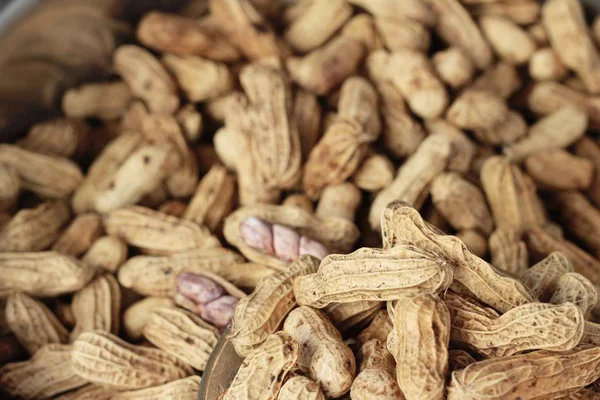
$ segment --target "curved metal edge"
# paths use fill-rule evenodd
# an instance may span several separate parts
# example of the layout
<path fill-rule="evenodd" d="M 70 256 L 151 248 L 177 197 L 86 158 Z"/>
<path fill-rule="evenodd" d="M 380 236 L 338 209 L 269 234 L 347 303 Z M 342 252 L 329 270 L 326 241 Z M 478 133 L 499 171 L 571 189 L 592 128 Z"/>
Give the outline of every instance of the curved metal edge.
<path fill-rule="evenodd" d="M 24 15 L 32 10 L 41 0 L 14 0 L 8 4 L 4 9 L 0 9 L 0 35 L 4 34 L 12 25 L 20 20 Z"/>
<path fill-rule="evenodd" d="M 233 379 L 244 359 L 238 356 L 230 340 L 227 338 L 230 332 L 231 326 L 224 330 L 215 347 L 207 363 L 202 377 L 198 394 L 198 400 L 217 400 L 218 396 L 228 388 L 221 385 L 224 382 L 230 383 Z"/>

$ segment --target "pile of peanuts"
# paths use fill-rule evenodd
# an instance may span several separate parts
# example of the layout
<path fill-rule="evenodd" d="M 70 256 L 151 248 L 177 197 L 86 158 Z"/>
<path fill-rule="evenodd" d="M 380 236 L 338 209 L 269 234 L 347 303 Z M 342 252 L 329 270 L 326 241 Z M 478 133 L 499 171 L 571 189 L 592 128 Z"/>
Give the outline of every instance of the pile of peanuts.
<path fill-rule="evenodd" d="M 67 89 L 61 99 L 61 116 L 35 124 L 14 143 L 0 144 L 0 395 L 9 399 L 196 399 L 209 359 L 220 338 L 231 344 L 243 363 L 214 367 L 235 369 L 231 382 L 223 382 L 220 400 L 354 399 L 431 400 L 600 399 L 600 140 L 600 18 L 588 26 L 579 0 L 335 0 L 191 0 L 176 13 L 150 11 L 133 27 L 117 20 L 103 26 L 89 51 L 108 58 L 101 78 Z"/>

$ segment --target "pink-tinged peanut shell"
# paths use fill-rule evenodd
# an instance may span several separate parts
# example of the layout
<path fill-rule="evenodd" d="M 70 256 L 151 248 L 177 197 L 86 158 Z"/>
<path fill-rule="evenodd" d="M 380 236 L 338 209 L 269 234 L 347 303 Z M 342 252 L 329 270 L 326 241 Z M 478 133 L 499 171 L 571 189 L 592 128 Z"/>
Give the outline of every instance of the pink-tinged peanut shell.
<path fill-rule="evenodd" d="M 236 307 L 239 301 L 239 298 L 232 296 L 224 296 L 205 304 L 199 305 L 200 314 L 201 318 L 219 328 L 224 328 L 229 325 L 234 315 Z"/>
<path fill-rule="evenodd" d="M 311 255 L 321 260 L 330 254 L 330 253 L 324 245 L 317 241 L 311 239 L 301 235 L 299 243 L 299 255 Z"/>
<path fill-rule="evenodd" d="M 240 224 L 239 232 L 244 242 L 249 246 L 255 249 L 264 251 L 266 253 L 271 254 L 274 252 L 273 243 L 273 238 L 272 225 L 261 220 L 255 217 L 249 217 Z"/>
<path fill-rule="evenodd" d="M 277 224 L 273 224 L 273 245 L 275 254 L 284 261 L 292 262 L 299 254 L 299 245 L 300 237 L 296 231 L 285 226 Z"/>
<path fill-rule="evenodd" d="M 179 294 L 183 295 L 198 304 L 205 304 L 217 299 L 226 293 L 224 288 L 214 281 L 206 277 L 197 275 L 191 273 L 183 272 L 178 276 L 177 283 L 177 290 Z"/>
<path fill-rule="evenodd" d="M 253 217 L 265 223 L 281 225 L 293 230 L 301 237 L 305 237 L 320 243 L 331 253 L 345 253 L 350 251 L 360 232 L 354 223 L 345 219 L 333 217 L 319 217 L 298 207 L 288 205 L 284 206 L 257 204 L 239 208 L 226 219 L 224 227 L 224 235 L 227 241 L 239 249 L 246 257 L 252 261 L 263 264 L 275 269 L 282 270 L 287 269 L 288 261 L 283 260 L 272 253 L 270 254 L 257 250 L 246 243 L 243 238 L 240 229 L 242 225 L 248 218 Z"/>

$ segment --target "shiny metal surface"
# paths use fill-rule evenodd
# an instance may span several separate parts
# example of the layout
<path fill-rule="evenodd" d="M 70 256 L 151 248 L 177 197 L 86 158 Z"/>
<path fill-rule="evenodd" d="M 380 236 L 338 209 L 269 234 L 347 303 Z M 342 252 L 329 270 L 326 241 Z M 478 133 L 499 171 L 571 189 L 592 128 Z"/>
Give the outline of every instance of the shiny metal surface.
<path fill-rule="evenodd" d="M 229 386 L 241 364 L 243 359 L 237 355 L 232 344 L 226 337 L 231 329 L 227 328 L 222 335 L 217 344 L 208 362 L 200 384 L 200 389 L 198 397 L 199 400 L 216 400 L 221 393 Z"/>

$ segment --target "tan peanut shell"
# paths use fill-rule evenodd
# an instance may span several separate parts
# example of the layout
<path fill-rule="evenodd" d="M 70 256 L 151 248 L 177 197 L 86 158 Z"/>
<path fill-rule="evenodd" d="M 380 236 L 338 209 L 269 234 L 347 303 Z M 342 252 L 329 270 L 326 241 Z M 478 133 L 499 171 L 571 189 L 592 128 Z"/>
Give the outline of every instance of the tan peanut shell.
<path fill-rule="evenodd" d="M 277 400 L 293 400 L 297 399 L 310 400 L 326 400 L 318 384 L 309 378 L 299 375 L 290 378 L 285 382 L 281 388 L 277 397 Z"/>
<path fill-rule="evenodd" d="M 437 254 L 443 258 L 442 265 L 453 264 L 454 280 L 464 287 L 471 295 L 482 302 L 502 311 L 506 311 L 519 305 L 534 301 L 533 295 L 523 284 L 515 279 L 502 275 L 488 263 L 470 253 L 464 246 L 460 240 L 454 237 L 441 234 L 438 230 L 426 223 L 415 209 L 401 202 L 393 202 L 387 206 L 381 218 L 383 244 L 385 249 L 392 249 L 396 246 L 417 246 L 421 248 L 428 254 Z"/>
<path fill-rule="evenodd" d="M 158 211 L 178 218 L 182 218 L 187 208 L 187 204 L 184 203 L 178 200 L 169 200 L 159 205 Z"/>
<path fill-rule="evenodd" d="M 530 110 L 539 115 L 548 115 L 567 107 L 576 108 L 586 114 L 589 119 L 589 127 L 596 130 L 600 125 L 600 120 L 598 117 L 598 111 L 600 108 L 600 98 L 596 95 L 587 94 L 557 82 L 548 81 L 537 83 L 529 93 L 527 103 Z M 579 117 L 572 121 L 572 126 L 567 125 L 560 129 L 565 129 L 564 138 L 571 136 L 574 132 L 579 132 L 581 123 Z M 557 139 L 550 139 L 550 143 L 554 142 Z M 539 140 L 534 141 L 539 143 Z"/>
<path fill-rule="evenodd" d="M 349 182 L 336 185 L 330 185 L 325 187 L 320 198 L 315 211 L 315 215 L 322 218 L 333 217 L 337 217 L 352 221 L 356 220 L 356 214 L 361 203 L 362 195 L 360 191 L 356 186 Z"/>
<path fill-rule="evenodd" d="M 320 2 L 311 3 L 292 23 L 288 25 L 283 37 L 292 48 L 300 52 L 307 52 L 323 44 L 341 27 L 352 14 L 352 8 L 348 3 L 343 0 L 335 0 L 324 3 Z"/>
<path fill-rule="evenodd" d="M 475 16 L 498 16 L 507 18 L 519 25 L 529 25 L 539 20 L 539 17 L 541 5 L 536 1 L 526 0 L 519 2 L 509 2 L 483 3 L 474 5 L 469 8 L 470 13 Z"/>
<path fill-rule="evenodd" d="M 512 164 L 505 158 L 498 156 L 492 156 L 484 162 L 481 172 L 481 182 L 492 212 L 495 224 L 497 228 L 513 229 L 522 232 L 543 224 L 545 220 L 544 209 L 536 193 L 536 188 L 532 180 L 522 172 L 518 166 Z"/>
<path fill-rule="evenodd" d="M 440 133 L 428 136 L 419 147 L 417 151 L 407 159 L 407 160 L 399 169 L 396 177 L 390 186 L 378 193 L 371 205 L 369 216 L 369 222 L 372 229 L 380 230 L 380 221 L 381 215 L 387 204 L 394 200 L 400 200 L 418 206 L 424 190 L 431 181 L 439 174 L 446 169 L 452 149 L 452 140 L 447 136 Z"/>
<path fill-rule="evenodd" d="M 499 62 L 486 70 L 475 80 L 471 86 L 472 89 L 488 90 L 505 99 L 509 97 L 522 87 L 523 83 L 520 74 L 516 67 L 504 62 Z"/>
<path fill-rule="evenodd" d="M 152 313 L 144 327 L 143 332 L 144 337 L 156 346 L 198 370 L 204 370 L 209 357 L 218 339 L 218 330 L 197 316 L 189 312 L 174 308 L 159 308 Z"/>
<path fill-rule="evenodd" d="M 127 108 L 132 100 L 132 94 L 127 84 L 121 81 L 114 82 L 86 84 L 66 91 L 62 98 L 62 110 L 65 115 L 70 118 L 81 118 L 96 117 L 101 119 L 108 120 L 119 118 L 126 112 Z"/>
<path fill-rule="evenodd" d="M 20 177 L 22 188 L 33 192 L 43 197 L 54 198 L 67 198 L 77 187 L 83 181 L 83 175 L 79 167 L 73 162 L 66 158 L 46 155 L 23 149 L 15 145 L 3 144 L 0 147 L 0 164 L 4 164 L 14 169 Z"/>
<path fill-rule="evenodd" d="M 341 335 L 338 331 L 322 312 L 306 306 L 302 306 L 291 311 L 287 317 L 282 329 L 295 339 L 301 349 L 298 360 L 298 367 L 310 376 L 313 380 L 319 384 L 325 396 L 337 398 L 349 391 L 356 374 L 356 364 L 354 355 L 348 346 L 343 343 Z"/>
<path fill-rule="evenodd" d="M 177 379 L 162 385 L 155 386 L 150 388 L 131 391 L 127 391 L 115 393 L 110 399 L 113 400 L 138 400 L 142 399 L 149 400 L 172 399 L 181 400 L 197 400 L 201 377 L 195 375 L 185 378 Z"/>
<path fill-rule="evenodd" d="M 416 51 L 404 50 L 393 52 L 390 58 L 388 66 L 388 70 L 393 84 L 400 92 L 406 100 L 409 107 L 415 114 L 425 119 L 434 119 L 440 117 L 445 110 L 448 104 L 448 95 L 443 85 L 436 76 L 430 61 L 422 54 Z"/>
<path fill-rule="evenodd" d="M 446 119 L 451 123 L 462 129 L 466 129 L 484 132 L 492 131 L 507 119 L 509 113 L 509 109 L 505 103 L 504 99 L 492 91 L 473 88 L 469 88 L 458 96 L 449 108 L 446 114 Z M 497 138 L 490 134 L 482 134 L 478 137 L 488 144 L 497 145 L 503 143 L 506 138 L 500 136 Z M 514 138 L 510 137 L 507 139 L 512 140 Z"/>
<path fill-rule="evenodd" d="M 93 202 L 93 209 L 100 213 L 108 213 L 122 207 L 134 205 L 158 188 L 163 180 L 175 170 L 180 160 L 168 147 L 161 148 L 157 146 L 143 145 L 134 151 L 119 167 L 111 178 L 104 181 L 98 187 Z"/>
<path fill-rule="evenodd" d="M 558 395 L 575 391 L 596 380 L 600 373 L 597 367 L 600 362 L 600 347 L 577 349 L 562 353 L 539 351 L 507 357 L 489 359 L 471 364 L 464 369 L 454 371 L 448 389 L 448 400 L 478 400 L 492 397 L 501 400 L 514 399 L 518 397 L 525 398 L 543 398 L 547 395 L 554 399 Z"/>
<path fill-rule="evenodd" d="M 595 171 L 600 168 L 600 147 L 598 143 L 592 139 L 584 137 L 575 143 L 575 155 L 586 159 L 592 161 Z M 589 188 L 586 193 L 588 197 L 596 206 L 600 205 L 600 174 L 594 174 L 594 178 Z"/>
<path fill-rule="evenodd" d="M 294 282 L 294 293 L 299 304 L 318 308 L 322 308 L 333 302 L 343 303 L 367 300 L 374 301 L 396 300 L 408 294 L 429 293 L 437 293 L 446 290 L 452 281 L 453 271 L 449 264 L 430 253 L 409 245 L 399 245 L 385 250 L 381 249 L 363 248 L 347 255 L 329 255 L 322 261 L 317 273 L 297 278 Z M 369 274 L 369 279 L 363 279 L 365 274 Z"/>
<path fill-rule="evenodd" d="M 196 109 L 194 104 L 187 104 L 177 111 L 175 117 L 186 139 L 190 143 L 196 143 L 202 135 L 205 122 L 203 115 Z"/>
<path fill-rule="evenodd" d="M 17 201 L 20 193 L 21 185 L 20 179 L 18 173 L 14 168 L 4 165 L 0 165 L 0 210 L 7 211 L 13 208 Z"/>
<path fill-rule="evenodd" d="M 88 125 L 84 122 L 61 118 L 39 123 L 33 126 L 25 137 L 16 143 L 23 149 L 39 153 L 61 157 L 69 157 L 73 156 L 77 157 L 82 152 L 87 150 L 89 129 Z"/>
<path fill-rule="evenodd" d="M 68 332 L 54 314 L 41 302 L 32 298 L 25 294 L 21 293 L 17 293 L 8 297 L 6 305 L 6 321 L 9 328 L 26 350 L 32 355 L 47 344 L 55 343 L 59 344 L 68 342 Z"/>
<path fill-rule="evenodd" d="M 137 27 L 137 39 L 146 46 L 156 50 L 177 54 L 187 54 L 203 56 L 217 61 L 232 62 L 237 61 L 240 57 L 239 51 L 223 37 L 223 33 L 218 30 L 214 21 L 210 16 L 200 19 L 196 19 L 174 14 L 170 14 L 157 11 L 151 11 L 143 16 Z"/>
<path fill-rule="evenodd" d="M 199 224 L 204 225 L 213 232 L 222 224 L 225 217 L 231 213 L 235 202 L 236 188 L 234 177 L 227 172 L 226 168 L 220 165 L 214 165 L 202 179 L 199 184 L 182 218 L 186 220 L 190 220 Z"/>
<path fill-rule="evenodd" d="M 383 41 L 374 24 L 374 19 L 371 15 L 365 14 L 355 14 L 343 27 L 341 31 L 342 35 L 358 40 L 365 44 L 369 52 L 383 47 Z"/>
<path fill-rule="evenodd" d="M 397 343 L 394 355 L 397 363 L 396 372 L 399 387 L 407 400 L 415 399 L 439 399 L 443 396 L 448 365 L 448 347 L 450 336 L 450 314 L 444 302 L 437 295 L 419 294 L 415 296 L 399 300 L 396 306 L 393 322 Z"/>
<path fill-rule="evenodd" d="M 479 28 L 463 6 L 458 0 L 428 0 L 423 3 L 430 8 L 434 13 L 436 17 L 435 30 L 444 41 L 450 45 L 455 46 L 462 50 L 472 61 L 476 65 L 478 69 L 485 69 L 492 62 L 492 52 L 489 45 L 484 38 Z"/>
<path fill-rule="evenodd" d="M 563 150 L 551 150 L 543 152 L 539 152 L 530 156 L 525 159 L 525 165 L 527 172 L 541 189 L 560 190 L 585 190 L 591 185 L 594 174 L 594 168 L 592 162 L 586 159 L 574 156 Z"/>
<path fill-rule="evenodd" d="M 324 245 L 331 252 L 348 252 L 360 235 L 358 229 L 353 222 L 342 218 L 332 217 L 321 218 L 299 208 L 291 206 L 282 206 L 262 204 L 240 207 L 226 218 L 223 232 L 228 243 L 238 248 L 246 257 L 252 261 L 267 265 L 278 270 L 287 269 L 288 262 L 280 259 L 273 255 L 266 254 L 252 248 L 246 244 L 240 234 L 240 226 L 248 217 L 254 217 L 266 222 L 279 224 L 287 227 L 304 236 L 317 241 Z"/>
<path fill-rule="evenodd" d="M 175 83 L 173 79 L 167 72 L 157 59 L 148 51 L 140 47 L 133 45 L 122 45 L 115 52 L 113 56 L 113 66 L 115 70 L 129 86 L 131 91 L 134 96 L 141 98 L 152 112 L 161 113 L 173 113 L 179 106 L 179 100 Z"/>
<path fill-rule="evenodd" d="M 102 236 L 94 241 L 83 256 L 82 261 L 91 267 L 97 270 L 103 270 L 114 273 L 123 264 L 127 258 L 128 249 L 126 243 L 117 237 L 111 236 Z"/>
<path fill-rule="evenodd" d="M 464 86 L 471 81 L 475 73 L 475 67 L 472 61 L 468 58 L 464 52 L 457 47 L 449 47 L 448 49 L 436 52 L 432 58 L 433 65 L 437 73 L 446 84 L 453 88 L 459 88 Z"/>
<path fill-rule="evenodd" d="M 87 384 L 86 380 L 76 374 L 71 358 L 72 346 L 60 344 L 48 344 L 40 349 L 33 357 L 26 361 L 5 364 L 0 370 L 0 386 L 10 394 L 27 400 L 52 398 L 54 395 L 78 388 Z"/>
<path fill-rule="evenodd" d="M 161 168 L 161 172 L 166 175 L 165 186 L 169 193 L 174 197 L 187 197 L 193 193 L 198 183 L 198 168 L 196 159 L 187 142 L 177 121 L 173 116 L 153 114 L 148 117 L 143 121 L 142 132 L 143 136 L 150 144 L 161 147 L 166 148 L 172 147 L 175 153 L 179 156 L 180 162 L 173 172 L 168 169 L 173 167 L 172 161 L 166 158 L 166 167 Z M 143 159 L 146 164 L 148 159 Z"/>
<path fill-rule="evenodd" d="M 424 122 L 425 128 L 431 135 L 438 134 L 445 137 L 451 143 L 451 151 L 448 159 L 447 170 L 465 173 L 469 170 L 476 152 L 476 144 L 464 133 L 451 124 L 444 120 L 439 119 Z"/>
<path fill-rule="evenodd" d="M 474 255 L 481 258 L 485 257 L 487 253 L 488 249 L 488 244 L 487 239 L 480 231 L 469 229 L 457 231 L 456 237 L 460 239 L 465 245 L 468 250 Z"/>
<path fill-rule="evenodd" d="M 123 326 L 126 337 L 132 340 L 140 340 L 143 336 L 143 330 L 155 310 L 167 308 L 167 307 L 174 308 L 176 307 L 175 301 L 170 297 L 153 297 L 146 297 L 130 305 L 123 313 Z"/>
<path fill-rule="evenodd" d="M 560 59 L 555 51 L 550 47 L 544 47 L 536 50 L 532 55 L 529 62 L 529 74 L 533 79 L 538 81 L 551 80 L 557 81 L 562 79 L 567 76 L 569 71 Z"/>
<path fill-rule="evenodd" d="M 93 384 L 88 384 L 80 388 L 66 393 L 65 393 L 54 398 L 56 400 L 111 400 L 115 392 L 99 385 Z"/>
<path fill-rule="evenodd" d="M 385 155 L 377 153 L 371 153 L 366 156 L 361 164 L 352 176 L 352 181 L 359 189 L 370 192 L 376 192 L 383 189 L 391 184 L 395 175 L 395 170 L 393 164 Z"/>
<path fill-rule="evenodd" d="M 279 196 L 279 191 L 296 186 L 301 176 L 301 151 L 297 122 L 293 119 L 292 98 L 290 84 L 280 69 L 264 64 L 254 63 L 242 69 L 239 78 L 246 95 L 239 93 L 231 96 L 226 109 L 226 128 L 215 136 L 215 145 L 220 158 L 224 160 L 230 160 L 238 174 L 240 204 L 249 204 L 263 201 L 272 202 Z M 225 142 L 221 147 L 219 137 L 225 138 Z"/>
<path fill-rule="evenodd" d="M 81 288 L 92 279 L 94 273 L 93 269 L 73 258 L 54 252 L 42 252 L 14 253 L 6 252 L 0 254 L 0 275 L 2 279 L 0 283 L 0 297 L 5 297 L 13 293 L 20 292 L 39 297 L 51 297 L 74 292 Z"/>
<path fill-rule="evenodd" d="M 297 305 L 292 289 L 293 280 L 297 277 L 316 272 L 318 267 L 318 260 L 311 256 L 305 255 L 298 258 L 291 264 L 287 270 L 270 275 L 260 282 L 251 294 L 242 298 L 236 308 L 229 337 L 237 353 L 241 356 L 247 356 L 264 342 L 269 335 L 279 329 L 290 311 Z"/>
<path fill-rule="evenodd" d="M 475 358 L 471 354 L 466 351 L 462 350 L 454 350 L 450 349 L 449 352 L 449 371 L 452 372 L 456 370 L 463 369 L 469 365 L 476 362 Z"/>
<path fill-rule="evenodd" d="M 376 313 L 369 326 L 362 330 L 360 334 L 356 338 L 356 342 L 357 348 L 359 348 L 370 340 L 375 339 L 385 343 L 389 334 L 393 328 L 392 322 L 387 310 L 380 310 Z"/>
<path fill-rule="evenodd" d="M 129 157 L 134 151 L 142 145 L 142 138 L 141 133 L 133 131 L 121 134 L 109 142 L 97 156 L 91 164 L 83 181 L 74 194 L 72 200 L 72 205 L 74 212 L 78 214 L 83 212 L 95 210 L 95 200 L 100 188 L 113 178 L 119 168 Z"/>
<path fill-rule="evenodd" d="M 553 112 L 547 116 L 539 120 L 530 129 L 528 136 L 504 149 L 504 151 L 508 158 L 512 160 L 519 161 L 534 153 L 546 151 L 552 149 L 558 149 L 568 146 L 584 135 L 588 123 L 588 119 L 584 112 L 574 107 L 563 107 Z"/>
<path fill-rule="evenodd" d="M 229 43 L 234 45 L 242 54 L 250 60 L 255 60 L 267 57 L 280 55 L 281 50 L 274 33 L 272 29 L 255 7 L 252 2 L 247 0 L 237 1 L 232 0 L 220 1 L 209 0 L 210 15 L 215 21 L 220 31 L 224 33 L 225 37 Z"/>
<path fill-rule="evenodd" d="M 492 48 L 502 60 L 509 63 L 518 65 L 526 63 L 532 56 L 536 48 L 535 42 L 525 30 L 509 19 L 504 17 L 498 16 L 487 15 L 480 18 L 479 24 L 484 35 L 489 42 Z M 519 43 L 519 46 L 510 45 L 510 43 Z"/>
<path fill-rule="evenodd" d="M 592 283 L 583 276 L 577 273 L 571 272 L 567 272 L 560 277 L 556 283 L 556 288 L 549 301 L 551 304 L 563 304 L 568 302 L 573 304 L 579 308 L 585 317 L 589 316 L 592 310 L 598 302 L 598 295 L 596 289 Z"/>
<path fill-rule="evenodd" d="M 314 207 L 312 201 L 304 194 L 299 193 L 291 194 L 284 199 L 281 204 L 285 206 L 292 206 L 300 208 L 310 213 L 314 213 Z"/>
<path fill-rule="evenodd" d="M 524 241 L 522 241 L 520 236 L 517 231 L 509 228 L 501 228 L 496 230 L 489 236 L 489 248 L 491 256 L 491 264 L 500 270 L 505 271 L 518 277 L 528 269 L 528 255 L 527 248 Z"/>
<path fill-rule="evenodd" d="M 74 295 L 71 308 L 75 319 L 75 325 L 71 333 L 71 339 L 74 340 L 83 332 L 98 330 L 115 334 L 119 334 L 121 311 L 121 289 L 115 277 L 110 274 L 105 274 L 97 277 L 80 290 Z"/>
<path fill-rule="evenodd" d="M 338 112 L 337 113 L 338 117 L 345 118 L 354 119 L 359 122 L 364 132 L 369 138 L 376 139 L 381 132 L 381 124 L 378 112 L 378 98 L 376 90 L 369 80 L 359 77 L 350 77 L 343 82 L 340 91 L 339 99 L 337 103 Z"/>
<path fill-rule="evenodd" d="M 195 56 L 167 54 L 163 56 L 162 61 L 166 67 L 176 78 L 181 89 L 185 94 L 188 100 L 193 103 L 202 102 L 212 98 L 217 98 L 230 92 L 233 88 L 233 78 L 226 64 L 219 63 L 214 61 Z"/>
<path fill-rule="evenodd" d="M 418 21 L 428 26 L 432 26 L 436 19 L 435 14 L 424 4 L 418 1 L 409 1 L 401 3 L 391 0 L 350 0 L 349 2 L 368 11 L 370 13 L 377 17 L 387 17 L 398 18 L 401 20 L 408 18 Z"/>
<path fill-rule="evenodd" d="M 341 184 L 355 172 L 366 155 L 368 150 L 368 146 L 374 139 L 364 132 L 358 120 L 352 117 L 346 118 L 336 117 L 335 121 L 328 127 L 320 141 L 315 145 L 309 155 L 304 168 L 303 183 L 304 190 L 311 199 L 316 200 L 325 186 L 330 185 Z M 324 166 L 322 162 L 323 158 L 331 161 Z"/>
<path fill-rule="evenodd" d="M 370 54 L 365 63 L 366 68 L 370 79 L 376 86 L 382 101 L 381 110 L 384 128 L 382 132 L 382 138 L 385 146 L 395 157 L 405 157 L 415 152 L 420 143 L 424 138 L 425 134 L 421 126 L 412 116 L 408 110 L 402 95 L 392 82 L 388 67 L 390 58 L 390 54 L 382 50 L 375 50 Z"/>
<path fill-rule="evenodd" d="M 293 114 L 297 124 L 299 133 L 302 158 L 306 160 L 310 152 L 319 139 L 321 132 L 321 118 L 322 111 L 315 94 L 300 88 L 294 94 Z"/>
<path fill-rule="evenodd" d="M 88 250 L 92 245 L 104 232 L 101 218 L 97 215 L 89 213 L 77 216 L 65 230 L 53 245 L 51 249 L 60 253 L 74 257 L 80 256 Z"/>
<path fill-rule="evenodd" d="M 584 83 L 588 93 L 600 93 L 600 56 L 592 38 L 586 23 L 582 6 L 578 1 L 566 0 L 552 0 L 542 6 L 542 22 L 547 32 L 551 44 L 564 64 L 570 69 L 574 70 Z"/>
<path fill-rule="evenodd" d="M 148 256 L 140 256 L 132 257 L 123 264 L 118 272 L 119 283 L 124 287 L 129 288 L 145 296 L 155 296 L 170 297 L 176 295 L 176 278 L 179 273 L 184 272 L 196 273 L 201 272 L 211 272 L 225 277 L 231 282 L 249 272 L 246 264 L 241 264 L 244 258 L 230 250 L 222 248 L 211 248 L 209 249 L 199 249 L 160 257 Z"/>
<path fill-rule="evenodd" d="M 480 189 L 460 176 L 459 174 L 453 172 L 441 174 L 432 181 L 431 188 L 431 194 L 434 205 L 451 225 L 458 230 L 467 229 L 476 229 L 487 235 L 491 233 L 493 225 L 491 214 L 486 203 L 485 197 Z"/>
<path fill-rule="evenodd" d="M 430 34 L 426 26 L 419 22 L 408 18 L 390 18 L 388 16 L 374 18 L 374 23 L 381 40 L 387 49 L 392 51 L 409 50 L 413 50 L 426 53 L 429 49 L 431 42 Z"/>
<path fill-rule="evenodd" d="M 162 350 L 129 344 L 115 336 L 107 333 L 97 331 L 82 333 L 73 344 L 72 357 L 73 368 L 76 374 L 89 381 L 119 390 L 132 390 L 150 387 L 162 384 L 191 375 L 194 371 L 188 366 Z"/>
<path fill-rule="evenodd" d="M 222 396 L 222 400 L 240 400 L 246 398 L 259 398 L 267 400 L 275 400 L 286 376 L 297 363 L 300 351 L 298 343 L 287 333 L 281 331 L 269 336 L 263 344 L 245 358 L 227 391 Z"/>
<path fill-rule="evenodd" d="M 376 301 L 357 301 L 359 302 L 345 303 L 333 303 L 326 307 L 323 311 L 338 330 L 344 335 L 357 329 L 368 325 L 382 307 L 383 303 Z"/>
<path fill-rule="evenodd" d="M 549 301 L 555 290 L 558 280 L 562 276 L 567 273 L 575 271 L 571 262 L 567 254 L 557 251 L 550 254 L 541 261 L 521 273 L 520 280 L 529 287 L 536 298 L 541 301 Z"/>
<path fill-rule="evenodd" d="M 108 234 L 121 238 L 131 245 L 165 254 L 201 248 L 220 247 L 219 241 L 209 233 L 207 229 L 190 221 L 183 220 L 140 206 L 131 206 L 113 211 L 103 220 Z"/>
<path fill-rule="evenodd" d="M 495 319 L 489 319 L 483 316 L 476 319 L 470 319 L 468 314 L 462 314 L 462 309 L 450 307 L 452 321 L 451 340 L 466 344 L 474 350 L 491 358 L 509 356 L 525 351 L 539 349 L 558 352 L 572 349 L 578 344 L 583 333 L 584 317 L 580 309 L 572 303 L 557 305 L 542 303 L 531 303 L 516 307 Z"/>
<path fill-rule="evenodd" d="M 22 209 L 18 212 L 4 225 L 0 231 L 0 251 L 7 252 L 25 252 L 46 250 L 60 235 L 59 229 L 66 223 L 67 223 L 71 216 L 68 205 L 63 200 L 55 200 L 42 203 L 36 207 L 31 209 Z"/>
<path fill-rule="evenodd" d="M 600 249 L 600 219 L 600 211 L 589 201 L 587 197 L 578 191 L 561 191 L 553 194 L 552 199 L 554 206 L 557 210 L 559 219 L 563 227 L 572 235 L 579 240 L 596 255 Z"/>
<path fill-rule="evenodd" d="M 399 388 L 395 375 L 395 362 L 393 357 L 387 349 L 384 341 L 373 339 L 361 346 L 360 350 L 357 357 L 360 361 L 360 371 L 353 383 L 351 389 L 351 398 L 355 400 L 366 400 L 375 398 L 385 400 L 404 400 L 405 398 Z"/>
<path fill-rule="evenodd" d="M 524 236 L 530 253 L 543 257 L 555 251 L 559 251 L 565 253 L 570 259 L 574 267 L 574 271 L 583 275 L 593 283 L 596 284 L 600 283 L 600 276 L 597 274 L 600 269 L 600 262 L 589 254 L 581 249 L 571 242 L 563 238 L 553 237 L 547 229 L 537 228 L 530 231 Z"/>
<path fill-rule="evenodd" d="M 360 41 L 344 35 L 339 35 L 330 41 L 301 58 L 297 58 L 293 57 L 286 60 L 286 65 L 293 80 L 305 89 L 320 95 L 325 95 L 332 89 L 354 73 L 362 60 L 366 55 L 366 46 Z M 339 59 L 339 54 L 345 54 L 344 59 Z"/>

